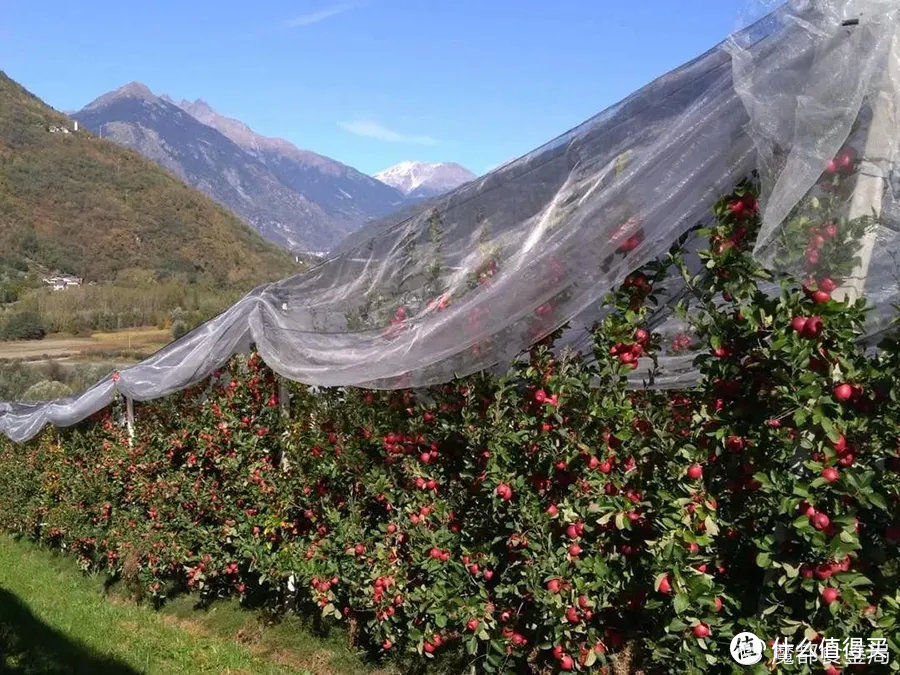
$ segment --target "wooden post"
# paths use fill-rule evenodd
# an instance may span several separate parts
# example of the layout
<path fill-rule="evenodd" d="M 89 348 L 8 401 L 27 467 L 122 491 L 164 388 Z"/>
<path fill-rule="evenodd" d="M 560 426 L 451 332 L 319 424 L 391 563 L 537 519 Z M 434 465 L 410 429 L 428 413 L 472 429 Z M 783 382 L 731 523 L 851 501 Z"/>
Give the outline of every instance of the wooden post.
<path fill-rule="evenodd" d="M 895 106 L 897 93 L 893 89 L 897 74 L 896 54 L 889 52 L 885 75 L 877 95 L 871 102 L 872 116 L 863 155 L 858 170 L 857 180 L 848 211 L 848 220 L 868 217 L 878 218 L 881 213 L 884 192 L 894 160 L 894 151 L 898 137 L 898 129 Z M 868 229 L 862 238 L 858 250 L 859 262 L 841 286 L 835 290 L 834 298 L 839 301 L 845 300 L 851 303 L 863 296 L 877 232 L 877 225 Z"/>

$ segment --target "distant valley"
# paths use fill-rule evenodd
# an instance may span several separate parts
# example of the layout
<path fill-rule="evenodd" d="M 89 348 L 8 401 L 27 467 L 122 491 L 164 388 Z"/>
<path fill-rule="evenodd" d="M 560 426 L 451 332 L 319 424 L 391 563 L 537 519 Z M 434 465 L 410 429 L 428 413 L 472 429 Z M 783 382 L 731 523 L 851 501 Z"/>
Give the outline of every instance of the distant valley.
<path fill-rule="evenodd" d="M 256 285 L 302 271 L 285 251 L 266 240 L 230 211 L 139 154 L 86 132 L 0 71 L 0 341 L 38 339 L 46 334 L 63 333 L 86 338 L 98 331 L 107 332 L 142 326 L 173 336 L 220 312 Z M 114 344 L 114 352 L 130 353 L 140 348 L 129 339 L 124 345 Z M 17 352 L 0 351 L 0 358 L 17 358 Z"/>
<path fill-rule="evenodd" d="M 317 259 L 313 254 L 336 250 L 339 241 L 351 239 L 363 228 L 426 205 L 428 200 L 474 177 L 456 164 L 403 162 L 380 173 L 381 181 L 326 157 L 259 134 L 240 121 L 222 116 L 203 101 L 175 101 L 136 82 L 100 97 L 80 111 L 62 115 L 0 71 L 0 344 L 52 335 L 65 350 L 86 345 L 111 357 L 138 356 L 139 340 L 119 344 L 117 331 L 137 329 L 157 341 L 177 336 L 223 310 L 256 284 L 293 275 Z M 0 355 L 14 360 L 26 353 L 17 347 Z M 54 351 L 41 340 L 40 355 Z M 294 252 L 300 265 L 284 249 Z"/>

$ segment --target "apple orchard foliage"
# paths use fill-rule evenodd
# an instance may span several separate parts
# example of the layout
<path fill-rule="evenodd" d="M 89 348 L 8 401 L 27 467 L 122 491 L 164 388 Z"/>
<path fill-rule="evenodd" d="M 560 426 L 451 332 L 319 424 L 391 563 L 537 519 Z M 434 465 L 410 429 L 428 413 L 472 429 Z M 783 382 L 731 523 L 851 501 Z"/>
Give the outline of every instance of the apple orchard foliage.
<path fill-rule="evenodd" d="M 867 353 L 858 344 L 865 310 L 827 298 L 853 260 L 838 253 L 861 232 L 859 223 L 827 222 L 829 201 L 815 198 L 790 226 L 807 238 L 810 279 L 784 285 L 781 295 L 764 295 L 758 285 L 770 278 L 747 254 L 758 226 L 752 182 L 717 203 L 700 275 L 689 274 L 680 249 L 632 274 L 608 299 L 609 312 L 593 331 L 593 359 L 551 352 L 552 335 L 500 379 L 480 374 L 423 392 L 292 388 L 290 417 L 281 416 L 275 377 L 256 356 L 234 360 L 214 383 L 138 409 L 133 446 L 108 410 L 74 430 L 49 430 L 27 445 L 0 444 L 0 526 L 76 555 L 86 569 L 109 571 L 157 601 L 188 590 L 209 598 L 231 595 L 280 611 L 321 612 L 329 622 L 346 623 L 357 644 L 373 655 L 405 653 L 415 659 L 454 658 L 483 672 L 548 672 L 572 670 L 611 672 L 613 663 L 650 672 L 723 672 L 735 667 L 727 651 L 732 635 L 747 629 L 765 638 L 887 637 L 895 671 L 900 665 L 897 623 L 900 611 L 900 350 L 892 339 Z M 702 381 L 688 391 L 628 391 L 624 382 L 637 357 L 657 353 L 661 338 L 645 329 L 657 283 L 674 269 L 684 273 L 694 337 L 678 336 L 676 350 L 694 341 Z M 780 672 L 800 672 L 808 666 L 786 665 Z"/>

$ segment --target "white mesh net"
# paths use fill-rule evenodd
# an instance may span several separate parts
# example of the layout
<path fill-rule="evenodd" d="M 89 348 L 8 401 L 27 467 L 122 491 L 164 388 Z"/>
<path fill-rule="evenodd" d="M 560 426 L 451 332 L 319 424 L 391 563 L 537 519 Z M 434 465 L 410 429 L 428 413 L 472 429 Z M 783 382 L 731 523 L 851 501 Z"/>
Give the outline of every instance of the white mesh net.
<path fill-rule="evenodd" d="M 281 376 L 312 385 L 354 385 L 381 388 L 421 387 L 508 362 L 531 344 L 568 322 L 564 343 L 578 347 L 603 309 L 601 300 L 626 274 L 669 249 L 673 241 L 707 217 L 715 200 L 757 169 L 761 172 L 763 223 L 755 254 L 766 266 L 821 282 L 826 276 L 846 294 L 865 294 L 874 307 L 873 332 L 892 316 L 896 294 L 897 208 L 896 156 L 900 10 L 889 0 L 790 2 L 701 56 L 657 80 L 563 136 L 413 213 L 374 224 L 351 238 L 335 256 L 308 272 L 255 289 L 230 309 L 143 362 L 105 379 L 83 394 L 41 404 L 0 403 L 0 430 L 17 442 L 30 438 L 46 424 L 71 425 L 108 405 L 116 391 L 139 401 L 160 397 L 204 379 L 233 354 L 255 344 L 267 364 Z M 663 307 L 654 320 L 675 346 L 662 360 L 655 386 L 679 386 L 691 382 L 691 354 L 679 347 L 680 323 Z M 820 199 L 840 200 L 849 220 L 874 214 L 879 224 L 863 233 L 847 226 L 829 239 L 830 223 L 816 223 L 815 208 Z M 671 280 L 671 298 L 678 295 L 678 280 Z"/>

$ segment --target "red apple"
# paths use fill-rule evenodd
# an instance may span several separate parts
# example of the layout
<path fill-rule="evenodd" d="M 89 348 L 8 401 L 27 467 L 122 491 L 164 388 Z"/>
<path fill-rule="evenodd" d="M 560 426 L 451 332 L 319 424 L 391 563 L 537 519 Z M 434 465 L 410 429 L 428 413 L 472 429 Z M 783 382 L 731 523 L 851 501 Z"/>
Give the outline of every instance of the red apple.
<path fill-rule="evenodd" d="M 820 512 L 816 512 L 812 517 L 812 523 L 815 529 L 824 530 L 828 528 L 830 524 L 830 520 L 828 516 L 824 513 Z"/>
<path fill-rule="evenodd" d="M 824 580 L 829 578 L 835 573 L 835 569 L 830 564 L 822 563 L 815 566 L 814 573 L 817 579 Z"/>
<path fill-rule="evenodd" d="M 642 240 L 641 236 L 634 235 L 623 242 L 620 247 L 620 251 L 625 252 L 629 252 L 633 250 L 639 246 Z"/>
<path fill-rule="evenodd" d="M 818 337 L 821 333 L 824 326 L 824 320 L 819 316 L 812 316 L 807 318 L 800 335 L 806 338 L 813 339 Z"/>
<path fill-rule="evenodd" d="M 702 476 L 702 468 L 700 464 L 695 463 L 687 469 L 687 475 L 690 479 L 695 480 L 699 480 Z"/>
<path fill-rule="evenodd" d="M 664 576 L 659 583 L 658 590 L 660 593 L 667 594 L 671 593 L 672 589 L 669 579 L 668 575 Z"/>
<path fill-rule="evenodd" d="M 836 601 L 840 597 L 840 593 L 838 589 L 833 587 L 827 587 L 822 590 L 821 595 L 823 600 L 826 604 L 830 604 Z"/>
<path fill-rule="evenodd" d="M 744 439 L 740 437 L 735 435 L 730 435 L 726 440 L 726 445 L 727 449 L 733 452 L 739 452 L 745 447 L 745 443 Z"/>
<path fill-rule="evenodd" d="M 839 479 L 839 472 L 836 468 L 832 467 L 825 467 L 822 472 L 822 476 L 827 482 L 832 483 Z"/>
<path fill-rule="evenodd" d="M 573 670 L 574 666 L 574 661 L 571 656 L 567 655 L 563 655 L 560 659 L 560 666 L 561 670 L 569 671 Z"/>
<path fill-rule="evenodd" d="M 844 173 L 852 173 L 854 165 L 854 158 L 853 154 L 850 150 L 846 150 L 839 155 L 836 159 L 838 169 Z"/>
<path fill-rule="evenodd" d="M 507 483 L 502 483 L 497 486 L 496 491 L 497 495 L 503 499 L 507 501 L 511 499 L 513 493 L 512 489 Z"/>
<path fill-rule="evenodd" d="M 708 625 L 704 623 L 700 623 L 693 627 L 693 634 L 698 638 L 704 638 L 708 637 L 712 633 Z"/>
<path fill-rule="evenodd" d="M 851 385 L 846 383 L 842 383 L 836 386 L 835 386 L 833 391 L 835 399 L 842 402 L 849 400 L 853 394 L 853 390 Z"/>

